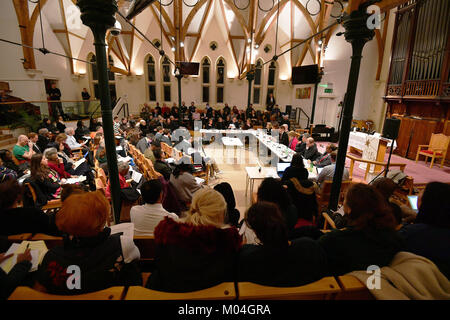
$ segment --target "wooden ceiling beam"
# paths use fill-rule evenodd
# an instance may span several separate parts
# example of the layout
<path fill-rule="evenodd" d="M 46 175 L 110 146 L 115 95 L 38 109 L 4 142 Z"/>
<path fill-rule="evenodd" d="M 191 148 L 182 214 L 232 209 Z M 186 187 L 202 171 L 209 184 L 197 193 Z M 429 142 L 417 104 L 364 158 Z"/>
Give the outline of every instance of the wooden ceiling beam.
<path fill-rule="evenodd" d="M 220 6 L 223 18 L 226 28 L 228 37 L 228 41 L 230 45 L 233 56 L 234 61 L 238 70 L 238 75 L 240 72 L 240 68 L 237 57 L 233 42 L 232 40 L 235 39 L 245 39 L 245 37 L 243 36 L 231 36 L 228 24 L 226 20 L 224 5 L 222 1 L 219 1 Z"/>
<path fill-rule="evenodd" d="M 200 26 L 199 32 L 200 36 L 196 39 L 193 50 L 189 59 L 189 60 L 191 63 L 194 56 L 198 48 L 198 45 L 200 41 L 204 26 L 207 18 L 211 10 L 212 6 L 213 0 L 210 0 L 207 5 L 207 7 L 203 16 Z"/>

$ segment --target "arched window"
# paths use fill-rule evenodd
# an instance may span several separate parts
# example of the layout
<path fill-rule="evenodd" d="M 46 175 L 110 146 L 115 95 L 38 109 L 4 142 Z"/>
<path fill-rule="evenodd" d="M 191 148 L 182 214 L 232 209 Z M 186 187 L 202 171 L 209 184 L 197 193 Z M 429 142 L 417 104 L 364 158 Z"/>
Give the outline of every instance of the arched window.
<path fill-rule="evenodd" d="M 210 88 L 210 65 L 209 59 L 205 57 L 202 62 L 202 102 L 207 103 L 209 103 L 210 96 L 209 92 Z"/>
<path fill-rule="evenodd" d="M 216 102 L 219 103 L 223 103 L 224 99 L 224 94 L 225 74 L 226 70 L 225 69 L 225 62 L 223 58 L 220 58 L 217 63 L 217 67 L 216 88 Z"/>
<path fill-rule="evenodd" d="M 147 60 L 146 62 L 147 66 L 147 84 L 149 96 L 149 101 L 156 101 L 156 78 L 155 73 L 156 75 L 155 68 L 155 61 L 151 55 L 150 55 Z"/>
<path fill-rule="evenodd" d="M 273 61 L 272 61 L 269 66 L 268 78 L 267 89 L 267 97 L 271 93 L 275 96 L 274 90 L 275 92 L 276 78 L 276 72 L 277 67 L 275 62 Z"/>
<path fill-rule="evenodd" d="M 171 100 L 171 68 L 170 63 L 166 55 L 163 59 L 162 62 L 162 72 L 163 92 L 164 102 L 170 102 Z"/>
<path fill-rule="evenodd" d="M 100 97 L 98 82 L 98 74 L 96 61 L 96 57 L 92 52 L 91 54 L 91 58 L 87 60 L 91 61 L 90 68 L 91 89 L 93 89 L 95 98 L 97 99 L 101 98 Z M 114 73 L 109 71 L 109 69 L 108 68 L 108 73 L 109 85 L 111 100 L 113 106 L 114 106 L 117 99 L 116 92 L 115 82 L 115 78 Z M 111 56 L 109 56 L 109 66 L 113 66 L 113 61 Z"/>
<path fill-rule="evenodd" d="M 263 63 L 262 60 L 258 60 L 255 66 L 255 74 L 253 92 L 253 104 L 258 105 L 262 104 L 261 103 L 262 82 L 262 67 Z"/>

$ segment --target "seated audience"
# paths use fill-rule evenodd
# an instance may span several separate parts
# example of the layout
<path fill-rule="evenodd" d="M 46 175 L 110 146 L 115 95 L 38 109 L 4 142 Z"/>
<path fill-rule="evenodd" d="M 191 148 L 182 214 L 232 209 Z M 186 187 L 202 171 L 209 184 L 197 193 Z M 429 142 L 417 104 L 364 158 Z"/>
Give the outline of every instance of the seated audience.
<path fill-rule="evenodd" d="M 153 236 L 155 228 L 166 216 L 175 220 L 178 220 L 178 216 L 165 210 L 162 205 L 163 193 L 163 186 L 159 180 L 151 180 L 143 183 L 140 189 L 144 205 L 133 206 L 130 212 L 131 222 L 134 223 L 134 234 L 138 236 Z"/>
<path fill-rule="evenodd" d="M 300 179 L 293 177 L 288 180 L 283 182 L 286 187 L 292 201 L 297 210 L 297 215 L 298 219 L 296 223 L 295 228 L 299 228 L 303 226 L 312 226 L 318 214 L 318 205 L 316 196 L 316 192 L 318 188 L 317 184 L 307 179 Z"/>
<path fill-rule="evenodd" d="M 199 185 L 192 174 L 193 172 L 193 167 L 191 164 L 179 163 L 175 168 L 170 178 L 170 182 L 176 191 L 179 199 L 185 205 L 191 203 L 193 194 L 200 189 L 201 189 L 201 185 Z"/>
<path fill-rule="evenodd" d="M 63 294 L 72 295 L 96 291 L 115 286 L 124 286 L 141 285 L 142 281 L 140 272 L 137 266 L 137 261 L 140 257 L 139 251 L 131 239 L 122 236 L 121 233 L 111 234 L 111 228 L 105 227 L 110 211 L 110 205 L 101 191 L 72 195 L 65 200 L 61 209 L 56 216 L 56 225 L 61 232 L 65 234 L 64 245 L 51 248 L 45 255 L 37 273 L 37 280 L 34 289 L 54 294 Z M 67 280 L 70 274 L 65 271 L 69 265 L 77 265 L 80 269 L 81 274 L 79 286 L 71 289 L 67 285 Z"/>
<path fill-rule="evenodd" d="M 19 164 L 25 163 L 30 161 L 31 157 L 34 153 L 33 148 L 33 143 L 29 141 L 27 136 L 25 135 L 21 135 L 18 137 L 18 141 L 17 143 L 14 147 L 12 152 L 14 156 L 19 162 Z"/>
<path fill-rule="evenodd" d="M 301 180 L 308 179 L 309 173 L 307 169 L 306 169 L 304 165 L 303 158 L 300 153 L 296 153 L 292 158 L 291 165 L 283 171 L 282 181 L 285 182 L 292 178 L 297 178 L 295 179 Z"/>
<path fill-rule="evenodd" d="M 32 144 L 32 149 L 34 153 L 41 153 L 44 151 L 42 150 L 41 150 L 37 144 L 39 137 L 37 133 L 31 132 L 27 134 L 28 138 L 28 139 Z"/>
<path fill-rule="evenodd" d="M 334 230 L 322 236 L 318 241 L 325 251 L 328 259 L 328 274 L 335 276 L 342 275 L 355 270 L 367 270 L 368 265 L 378 265 L 380 268 L 389 264 L 397 252 L 404 250 L 404 242 L 395 230 L 396 226 L 395 219 L 389 207 L 384 200 L 382 196 L 374 187 L 363 184 L 354 184 L 348 189 L 344 203 L 344 211 L 347 216 L 348 222 L 348 228 L 341 230 Z"/>
<path fill-rule="evenodd" d="M 31 250 L 27 249 L 22 253 L 17 255 L 16 262 L 12 269 L 7 273 L 0 267 L 0 300 L 6 300 L 18 286 L 25 285 L 25 279 L 29 276 L 29 271 L 32 266 L 31 259 L 32 261 Z M 12 254 L 6 255 L 3 252 L 0 256 L 0 263 L 12 257 Z"/>
<path fill-rule="evenodd" d="M 47 147 L 47 146 L 50 142 L 51 138 L 51 132 L 46 128 L 40 128 L 38 132 L 38 139 L 36 143 L 36 145 L 42 153 Z"/>
<path fill-rule="evenodd" d="M 58 157 L 57 149 L 53 148 L 49 148 L 44 151 L 44 156 L 47 160 L 48 167 L 53 170 L 57 172 L 60 178 L 70 178 L 73 176 L 67 172 L 66 171 L 64 167 L 64 163 L 63 159 Z"/>
<path fill-rule="evenodd" d="M 19 178 L 22 177 L 29 168 L 29 164 L 25 163 L 24 164 L 18 165 L 13 161 L 12 154 L 9 150 L 5 149 L 1 149 L 3 150 L 0 150 L 0 158 L 3 164 L 3 167 L 7 168 L 17 173 Z"/>
<path fill-rule="evenodd" d="M 288 133 L 289 143 L 289 147 L 290 149 L 295 151 L 295 149 L 298 143 L 298 135 L 295 131 L 291 131 Z"/>
<path fill-rule="evenodd" d="M 88 190 L 84 185 L 76 184 L 66 184 L 62 186 L 61 197 L 61 201 L 63 202 L 70 196 L 74 194 L 82 194 L 88 192 Z"/>
<path fill-rule="evenodd" d="M 86 139 L 85 142 L 81 143 L 82 144 L 78 143 L 74 136 L 75 132 L 73 128 L 66 128 L 66 130 L 64 131 L 67 137 L 66 141 L 65 142 L 70 148 L 71 150 L 75 149 L 79 149 L 84 147 L 87 141 Z"/>
<path fill-rule="evenodd" d="M 3 162 L 0 157 L 0 183 L 3 182 L 10 180 L 16 180 L 18 177 L 18 173 L 15 171 L 4 166 Z"/>
<path fill-rule="evenodd" d="M 286 287 L 291 286 L 299 286 L 319 280 L 326 274 L 327 268 L 326 254 L 320 245 L 314 240 L 307 238 L 296 239 L 292 241 L 288 241 L 288 232 L 282 215 L 277 205 L 269 202 L 257 202 L 250 207 L 246 213 L 246 220 L 248 225 L 256 234 L 259 240 L 259 244 L 244 244 L 239 254 L 238 273 L 238 281 L 246 281 L 268 286 Z"/>
<path fill-rule="evenodd" d="M 150 134 L 146 134 L 148 135 L 144 136 L 137 142 L 136 147 L 140 152 L 144 154 L 147 149 L 150 148 L 151 144 L 151 136 Z"/>
<path fill-rule="evenodd" d="M 162 174 L 165 179 L 165 180 L 169 180 L 172 172 L 172 170 L 165 160 L 162 157 L 162 153 L 161 149 L 158 148 L 153 151 L 153 154 L 155 158 L 154 167 L 155 171 L 156 171 Z"/>
<path fill-rule="evenodd" d="M 238 209 L 236 209 L 236 202 L 232 188 L 230 184 L 226 182 L 221 183 L 214 186 L 214 190 L 215 190 L 222 194 L 227 204 L 227 213 L 225 219 L 225 223 L 236 227 L 238 226 L 240 218 L 240 213 Z"/>
<path fill-rule="evenodd" d="M 288 193 L 279 180 L 272 178 L 265 178 L 260 185 L 258 189 L 257 196 L 258 201 L 264 201 L 271 202 L 277 204 L 284 217 L 287 229 L 289 234 L 291 233 L 298 219 L 296 207 L 292 203 Z"/>
<path fill-rule="evenodd" d="M 237 229 L 227 226 L 224 221 L 227 208 L 225 200 L 219 192 L 209 188 L 205 188 L 195 193 L 187 217 L 178 222 L 167 217 L 159 223 L 155 230 L 156 258 L 156 269 L 150 276 L 146 286 L 151 289 L 170 292 L 187 292 L 209 288 L 218 284 L 234 280 L 235 260 L 241 244 L 241 239 Z"/>
<path fill-rule="evenodd" d="M 284 145 L 288 147 L 289 145 L 289 139 L 288 135 L 287 130 L 288 125 L 287 124 L 279 126 L 281 127 L 280 128 L 279 136 L 280 134 L 279 143 Z"/>
<path fill-rule="evenodd" d="M 66 126 L 64 122 L 64 120 L 62 116 L 58 116 L 58 120 L 56 124 L 56 126 L 58 130 L 60 133 L 65 132 Z"/>
<path fill-rule="evenodd" d="M 307 140 L 310 136 L 310 134 L 306 133 L 305 132 L 302 136 L 301 142 L 297 143 L 296 148 L 295 146 L 295 151 L 296 153 L 300 153 L 303 157 L 305 152 Z"/>
<path fill-rule="evenodd" d="M 414 224 L 405 225 L 399 232 L 406 242 L 406 250 L 418 255 L 423 256 L 433 261 L 443 274 L 450 280 L 450 185 L 439 182 L 430 182 L 426 187 L 422 194 L 419 195 L 418 206 L 419 210 Z"/>
<path fill-rule="evenodd" d="M 83 140 L 84 140 L 83 136 L 88 136 L 90 135 L 90 131 L 88 127 L 85 126 L 82 120 L 78 120 L 77 123 L 77 127 L 74 134 L 76 141 Z"/>
<path fill-rule="evenodd" d="M 61 182 L 60 178 L 56 172 L 48 167 L 48 163 L 46 158 L 41 154 L 34 154 L 31 159 L 30 169 L 31 173 L 30 178 L 25 179 L 25 182 L 31 182 L 36 187 L 35 191 L 37 195 L 37 199 L 38 203 L 45 205 L 47 201 L 55 199 L 60 197 L 61 187 Z"/>
<path fill-rule="evenodd" d="M 335 164 L 337 156 L 337 152 L 333 151 L 330 155 L 330 157 L 332 164 L 329 165 L 323 168 L 321 172 L 319 174 L 317 178 L 317 182 L 321 187 L 322 185 L 321 184 L 325 181 L 332 181 L 334 176 L 336 164 Z M 349 180 L 349 172 L 347 168 L 344 168 L 342 180 L 344 181 Z"/>
<path fill-rule="evenodd" d="M 324 167 L 332 164 L 331 157 L 331 153 L 336 150 L 337 150 L 337 148 L 335 144 L 328 144 L 326 148 L 326 152 L 315 160 L 314 159 L 313 164 L 318 168 L 322 168 Z"/>
<path fill-rule="evenodd" d="M 2 222 L 0 225 L 0 235 L 12 235 L 24 233 L 41 233 L 53 235 L 58 235 L 59 233 L 54 222 L 54 215 L 48 215 L 38 208 L 32 207 L 18 207 L 19 203 L 22 199 L 23 190 L 16 180 L 11 180 L 0 184 L 0 219 Z"/>
<path fill-rule="evenodd" d="M 392 179 L 381 177 L 373 182 L 373 187 L 379 191 L 385 200 L 388 205 L 391 209 L 396 221 L 397 225 L 397 229 L 400 229 L 402 225 L 402 211 L 399 205 L 396 203 L 392 197 L 397 186 Z"/>
<path fill-rule="evenodd" d="M 120 188 L 122 189 L 130 187 L 130 186 L 127 182 L 125 177 L 126 175 L 129 171 L 129 166 L 128 162 L 127 162 L 122 161 L 118 162 L 118 170 L 119 176 Z M 110 182 L 109 180 L 108 183 L 105 193 L 106 197 L 109 198 L 111 197 Z"/>
<path fill-rule="evenodd" d="M 305 159 L 312 161 L 316 160 L 317 158 L 321 156 L 321 155 L 318 151 L 317 146 L 315 143 L 314 139 L 311 137 L 306 139 L 306 147 L 303 155 Z"/>

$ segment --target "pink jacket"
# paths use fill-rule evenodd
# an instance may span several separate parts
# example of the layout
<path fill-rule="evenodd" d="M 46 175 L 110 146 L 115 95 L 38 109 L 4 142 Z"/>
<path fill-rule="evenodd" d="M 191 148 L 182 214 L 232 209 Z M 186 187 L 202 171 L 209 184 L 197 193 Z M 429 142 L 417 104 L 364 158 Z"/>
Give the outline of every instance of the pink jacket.
<path fill-rule="evenodd" d="M 298 142 L 298 140 L 295 136 L 290 143 L 289 146 L 289 148 L 295 151 L 295 148 Z"/>

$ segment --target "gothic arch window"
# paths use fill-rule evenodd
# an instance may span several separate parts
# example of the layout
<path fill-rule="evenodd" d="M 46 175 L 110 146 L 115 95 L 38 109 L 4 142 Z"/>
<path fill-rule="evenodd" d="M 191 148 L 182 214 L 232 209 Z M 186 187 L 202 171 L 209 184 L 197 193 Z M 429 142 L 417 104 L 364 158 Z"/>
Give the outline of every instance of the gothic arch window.
<path fill-rule="evenodd" d="M 202 102 L 205 103 L 209 103 L 210 97 L 210 70 L 211 64 L 208 58 L 206 56 L 202 61 L 202 89 Z"/>
<path fill-rule="evenodd" d="M 267 95 L 268 97 L 271 92 L 275 97 L 275 91 L 277 75 L 277 66 L 275 62 L 273 61 L 272 61 L 269 66 L 268 74 L 267 89 Z"/>
<path fill-rule="evenodd" d="M 88 56 L 88 60 L 91 62 L 89 70 L 90 70 L 90 79 L 91 91 L 93 91 L 95 99 L 100 99 L 100 96 L 98 82 L 98 74 L 95 54 L 91 53 Z M 108 70 L 109 87 L 110 91 L 111 101 L 114 106 L 117 99 L 114 73 Z M 108 56 L 109 66 L 113 66 L 112 56 Z M 92 97 L 92 92 L 91 95 Z"/>
<path fill-rule="evenodd" d="M 161 64 L 162 68 L 162 74 L 163 92 L 163 96 L 164 102 L 170 102 L 171 100 L 171 66 L 167 56 L 164 56 L 164 57 Z"/>
<path fill-rule="evenodd" d="M 148 97 L 149 101 L 156 101 L 156 78 L 155 61 L 154 59 L 150 54 L 146 60 L 146 70 L 147 76 L 146 74 Z"/>
<path fill-rule="evenodd" d="M 261 59 L 259 59 L 256 64 L 255 67 L 255 74 L 253 92 L 253 104 L 258 105 L 262 104 L 261 103 L 262 82 L 262 69 L 263 63 Z"/>
<path fill-rule="evenodd" d="M 217 74 L 216 79 L 216 102 L 219 103 L 223 103 L 224 101 L 224 92 L 226 68 L 225 60 L 223 58 L 219 58 L 217 62 L 216 70 Z"/>

